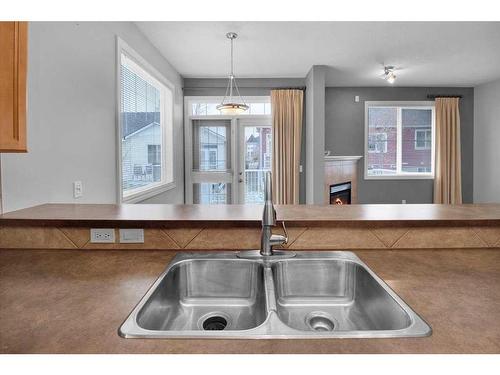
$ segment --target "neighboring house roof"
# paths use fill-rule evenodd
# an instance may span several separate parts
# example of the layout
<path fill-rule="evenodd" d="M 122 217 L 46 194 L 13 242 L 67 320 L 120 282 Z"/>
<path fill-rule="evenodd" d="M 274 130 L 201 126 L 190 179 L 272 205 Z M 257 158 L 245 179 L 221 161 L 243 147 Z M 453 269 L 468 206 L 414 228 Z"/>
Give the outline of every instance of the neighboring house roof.
<path fill-rule="evenodd" d="M 124 139 L 128 139 L 133 137 L 139 133 L 140 133 L 156 125 L 159 126 L 160 124 L 153 122 L 143 127 L 132 133 L 131 133 L 124 137 Z"/>
<path fill-rule="evenodd" d="M 385 108 L 379 108 L 375 107 L 369 109 L 369 126 L 374 127 L 396 127 L 397 121 L 397 111 Z"/>
<path fill-rule="evenodd" d="M 260 139 L 260 137 L 259 136 L 255 136 L 252 134 L 248 139 L 246 142 L 249 143 L 259 143 Z"/>
<path fill-rule="evenodd" d="M 397 111 L 382 107 L 378 108 L 374 107 L 369 109 L 369 127 L 382 127 L 391 128 L 396 127 L 397 119 Z M 432 112 L 428 110 L 412 109 L 404 109 L 402 112 L 402 124 L 406 127 L 431 127 L 431 120 Z"/>
<path fill-rule="evenodd" d="M 432 112 L 428 110 L 402 110 L 402 122 L 406 128 L 408 126 L 415 127 L 430 127 L 432 122 Z"/>
<path fill-rule="evenodd" d="M 203 126 L 202 129 L 200 137 L 203 141 L 203 137 L 208 137 L 209 135 L 213 136 L 217 138 L 217 142 L 224 142 L 226 141 L 226 137 L 225 136 L 214 131 L 209 127 Z M 209 142 L 212 143 L 214 142 Z"/>
<path fill-rule="evenodd" d="M 136 133 L 140 130 L 154 123 L 159 124 L 160 122 L 160 112 L 123 112 L 122 115 L 122 134 L 123 138 L 126 138 L 132 134 Z"/>

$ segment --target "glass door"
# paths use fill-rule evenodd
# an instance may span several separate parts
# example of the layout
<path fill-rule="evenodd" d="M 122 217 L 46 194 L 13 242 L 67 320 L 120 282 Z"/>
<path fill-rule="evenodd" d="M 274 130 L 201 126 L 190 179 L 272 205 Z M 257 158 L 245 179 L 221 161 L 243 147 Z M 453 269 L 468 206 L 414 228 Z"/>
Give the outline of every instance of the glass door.
<path fill-rule="evenodd" d="M 192 203 L 199 204 L 230 204 L 233 202 L 231 189 L 233 176 L 231 158 L 232 120 L 228 119 L 200 119 L 192 121 L 192 171 L 191 175 L 192 183 Z"/>
<path fill-rule="evenodd" d="M 221 114 L 216 110 L 216 106 L 223 99 L 218 97 L 185 97 L 184 137 L 185 191 L 185 203 L 190 204 L 262 204 L 264 197 L 264 172 L 270 170 L 272 165 L 272 126 L 270 97 L 247 97 L 250 108 L 247 112 L 237 116 L 229 116 Z"/>
<path fill-rule="evenodd" d="M 272 129 L 270 119 L 266 118 L 260 119 L 242 119 L 238 121 L 239 141 L 238 153 L 239 159 L 239 174 L 238 182 L 239 188 L 238 203 L 243 204 L 262 204 L 264 201 L 264 172 L 271 171 L 272 165 Z"/>

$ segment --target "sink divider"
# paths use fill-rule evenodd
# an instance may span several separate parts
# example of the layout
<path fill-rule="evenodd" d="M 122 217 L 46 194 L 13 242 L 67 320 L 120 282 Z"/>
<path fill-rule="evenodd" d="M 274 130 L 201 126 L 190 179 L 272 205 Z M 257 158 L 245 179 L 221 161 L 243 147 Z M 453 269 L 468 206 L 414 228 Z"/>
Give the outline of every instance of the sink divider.
<path fill-rule="evenodd" d="M 264 265 L 263 274 L 264 272 L 264 279 L 266 304 L 267 312 L 274 311 L 276 312 L 277 308 L 276 303 L 275 287 L 273 275 L 271 265 Z"/>

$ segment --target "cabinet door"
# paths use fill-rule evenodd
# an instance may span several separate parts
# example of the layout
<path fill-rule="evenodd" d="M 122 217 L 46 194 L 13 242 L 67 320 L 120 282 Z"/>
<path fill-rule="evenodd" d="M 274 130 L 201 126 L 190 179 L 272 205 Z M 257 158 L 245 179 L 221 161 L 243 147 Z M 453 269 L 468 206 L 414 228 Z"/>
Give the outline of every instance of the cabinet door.
<path fill-rule="evenodd" d="M 26 87 L 27 65 L 27 22 L 0 22 L 0 152 L 27 152 L 26 137 Z"/>

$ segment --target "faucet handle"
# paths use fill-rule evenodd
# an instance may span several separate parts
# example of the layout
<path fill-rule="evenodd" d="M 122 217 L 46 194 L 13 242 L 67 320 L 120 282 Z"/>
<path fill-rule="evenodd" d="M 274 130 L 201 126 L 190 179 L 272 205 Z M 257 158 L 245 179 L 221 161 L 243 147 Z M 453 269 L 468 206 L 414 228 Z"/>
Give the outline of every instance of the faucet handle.
<path fill-rule="evenodd" d="M 287 244 L 288 242 L 289 237 L 287 231 L 285 224 L 285 221 L 282 221 L 282 225 L 284 233 L 285 240 L 284 244 Z"/>
<path fill-rule="evenodd" d="M 269 244 L 270 242 L 271 247 L 274 246 L 284 245 L 288 243 L 288 236 L 285 224 L 282 221 L 282 225 L 284 230 L 285 235 L 276 234 L 272 234 L 269 239 Z"/>

